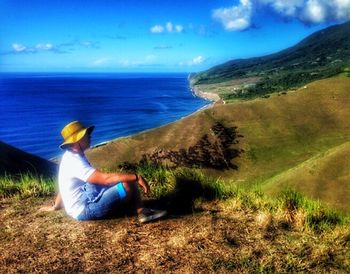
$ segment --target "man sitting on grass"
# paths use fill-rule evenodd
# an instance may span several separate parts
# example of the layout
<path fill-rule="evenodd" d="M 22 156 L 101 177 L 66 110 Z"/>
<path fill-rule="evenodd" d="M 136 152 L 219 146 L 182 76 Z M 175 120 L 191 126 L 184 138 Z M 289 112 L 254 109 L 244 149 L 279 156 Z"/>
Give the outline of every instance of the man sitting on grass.
<path fill-rule="evenodd" d="M 122 203 L 127 202 L 131 202 L 136 209 L 138 214 L 139 221 L 143 223 L 158 219 L 166 215 L 166 211 L 162 211 L 145 208 L 142 202 L 138 186 L 142 187 L 145 193 L 149 193 L 150 189 L 149 185 L 143 177 L 136 174 L 124 173 L 108 173 L 102 172 L 92 167 L 85 155 L 85 151 L 90 147 L 91 141 L 91 134 L 95 126 L 85 127 L 78 121 L 74 121 L 65 126 L 61 132 L 64 141 L 60 147 L 66 151 L 61 160 L 58 179 L 59 185 L 59 193 L 56 198 L 55 203 L 53 207 L 45 207 L 41 210 L 51 211 L 60 209 L 63 205 L 68 215 L 80 221 L 98 219 L 102 219 L 115 212 Z"/>

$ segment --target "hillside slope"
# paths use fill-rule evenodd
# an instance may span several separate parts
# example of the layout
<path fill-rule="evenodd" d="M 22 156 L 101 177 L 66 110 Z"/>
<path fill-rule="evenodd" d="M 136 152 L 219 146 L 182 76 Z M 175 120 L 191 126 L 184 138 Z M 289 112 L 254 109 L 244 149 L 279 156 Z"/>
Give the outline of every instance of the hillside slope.
<path fill-rule="evenodd" d="M 282 178 L 271 184 L 270 179 L 306 161 L 331 149 L 350 141 L 350 93 L 350 77 L 337 77 L 314 82 L 301 89 L 282 95 L 277 95 L 234 104 L 218 105 L 171 124 L 151 131 L 127 138 L 120 139 L 90 151 L 89 156 L 92 162 L 99 167 L 109 169 L 118 169 L 123 162 L 138 163 L 142 160 L 150 162 L 193 167 L 202 167 L 209 175 L 226 178 L 234 183 L 250 187 L 267 184 L 270 190 L 282 188 Z M 337 191 L 330 193 L 327 197 L 314 190 L 319 188 L 318 184 L 328 180 L 329 187 L 349 187 L 340 181 L 350 174 L 350 169 L 337 169 L 333 171 L 334 180 L 322 179 L 323 173 L 318 171 L 322 166 L 315 166 L 315 177 L 311 180 L 307 180 L 302 175 L 308 172 L 299 171 L 301 175 L 295 177 L 295 184 L 301 184 L 306 181 L 314 185 L 306 189 L 301 189 L 306 195 L 316 198 L 321 198 L 328 204 L 336 206 Z M 338 157 L 338 164 L 346 166 L 347 157 Z M 342 209 L 350 210 L 350 202 L 346 201 Z"/>
<path fill-rule="evenodd" d="M 193 75 L 191 79 L 193 84 L 198 86 L 224 82 L 235 80 L 248 81 L 248 84 L 241 86 L 236 86 L 234 91 L 225 95 L 224 99 L 228 99 L 238 97 L 246 97 L 253 94 L 265 94 L 274 91 L 279 91 L 299 87 L 308 82 L 333 76 L 350 69 L 350 21 L 343 24 L 333 26 L 317 32 L 309 36 L 294 46 L 274 54 L 255 58 L 234 60 L 225 63 L 214 67 L 206 71 Z"/>
<path fill-rule="evenodd" d="M 51 162 L 34 155 L 25 152 L 14 147 L 4 143 L 0 141 L 0 175 L 4 175 L 5 173 L 8 175 L 15 175 L 19 174 L 28 173 L 46 176 L 52 176 L 56 175 L 57 165 Z"/>
<path fill-rule="evenodd" d="M 350 161 L 348 158 L 350 154 L 350 142 L 346 142 L 319 154 L 282 173 L 275 176 L 265 182 L 263 188 L 265 192 L 275 195 L 287 187 L 294 189 L 302 193 L 306 193 L 310 197 L 323 200 L 345 211 L 349 208 L 348 202 L 350 195 Z"/>

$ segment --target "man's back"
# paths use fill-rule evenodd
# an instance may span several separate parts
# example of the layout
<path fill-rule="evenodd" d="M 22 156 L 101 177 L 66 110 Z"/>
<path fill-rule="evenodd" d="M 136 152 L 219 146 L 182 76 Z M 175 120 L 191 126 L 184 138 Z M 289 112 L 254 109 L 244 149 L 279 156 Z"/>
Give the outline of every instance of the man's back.
<path fill-rule="evenodd" d="M 65 209 L 69 215 L 75 218 L 84 210 L 84 206 L 81 202 L 81 197 L 82 193 L 81 189 L 85 184 L 89 177 L 95 170 L 90 164 L 84 156 L 67 150 L 64 154 L 60 163 L 58 180 L 59 184 L 59 190 L 61 194 Z"/>

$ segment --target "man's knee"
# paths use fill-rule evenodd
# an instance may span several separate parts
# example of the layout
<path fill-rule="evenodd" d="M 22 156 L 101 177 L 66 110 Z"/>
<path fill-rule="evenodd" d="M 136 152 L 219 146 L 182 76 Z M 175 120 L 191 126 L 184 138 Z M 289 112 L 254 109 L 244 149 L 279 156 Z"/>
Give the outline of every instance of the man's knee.
<path fill-rule="evenodd" d="M 126 194 L 126 198 L 128 199 L 134 195 L 136 186 L 135 182 L 122 182 L 122 184 L 125 190 Z"/>

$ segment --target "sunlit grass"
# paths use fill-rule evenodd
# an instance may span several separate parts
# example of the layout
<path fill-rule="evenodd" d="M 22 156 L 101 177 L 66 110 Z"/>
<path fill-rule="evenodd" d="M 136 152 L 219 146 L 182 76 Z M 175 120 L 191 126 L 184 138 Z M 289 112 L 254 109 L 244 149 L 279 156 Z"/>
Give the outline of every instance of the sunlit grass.
<path fill-rule="evenodd" d="M 197 169 L 183 168 L 172 169 L 162 166 L 157 166 L 147 164 L 138 166 L 136 171 L 147 179 L 150 183 L 152 191 L 151 198 L 155 200 L 168 199 L 172 200 L 172 207 L 181 206 L 175 203 L 188 202 L 200 208 L 202 202 L 209 201 L 221 201 L 228 207 L 234 207 L 238 209 L 244 209 L 263 212 L 262 216 L 265 218 L 274 218 L 276 222 L 284 223 L 286 227 L 311 230 L 315 232 L 321 232 L 326 231 L 338 226 L 345 226 L 350 224 L 350 217 L 343 213 L 327 207 L 320 202 L 309 199 L 293 189 L 284 190 L 277 198 L 273 198 L 264 194 L 258 186 L 248 189 L 244 188 L 226 180 L 219 179 L 206 176 L 203 172 Z M 4 176 L 0 178 L 0 198 L 23 198 L 52 196 L 55 192 L 55 183 L 54 179 L 39 177 L 28 174 L 24 174 L 14 179 L 9 176 Z"/>
<path fill-rule="evenodd" d="M 15 197 L 22 198 L 35 197 L 39 197 L 52 195 L 55 191 L 55 182 L 53 178 L 48 178 L 40 177 L 29 174 L 23 174 L 15 178 L 7 175 L 0 177 L 0 198 Z"/>
<path fill-rule="evenodd" d="M 304 230 L 305 229 L 320 232 L 331 229 L 337 226 L 342 226 L 350 224 L 350 217 L 343 213 L 334 209 L 325 206 L 319 201 L 309 199 L 293 189 L 287 189 L 281 192 L 279 196 L 275 197 L 271 197 L 264 194 L 260 187 L 244 188 L 230 181 L 209 177 L 201 171 L 197 169 L 181 168 L 172 169 L 161 166 L 157 166 L 145 164 L 137 167 L 137 172 L 150 181 L 152 192 L 152 197 L 156 199 L 172 196 L 176 196 L 180 188 L 182 194 L 188 192 L 196 192 L 192 198 L 201 201 L 206 201 L 221 200 L 230 207 L 233 203 L 235 207 L 264 212 L 278 220 L 285 223 L 286 226 Z"/>

